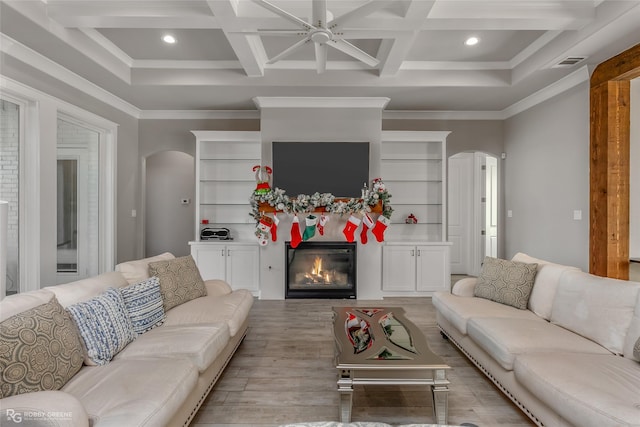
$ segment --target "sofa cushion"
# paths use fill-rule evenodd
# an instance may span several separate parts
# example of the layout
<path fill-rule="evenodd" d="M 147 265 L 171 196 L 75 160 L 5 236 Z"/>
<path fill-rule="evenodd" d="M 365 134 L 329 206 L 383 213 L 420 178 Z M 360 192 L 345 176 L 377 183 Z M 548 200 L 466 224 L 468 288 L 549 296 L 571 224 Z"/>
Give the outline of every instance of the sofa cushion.
<path fill-rule="evenodd" d="M 149 263 L 157 261 L 175 259 L 174 255 L 169 252 L 166 252 L 159 255 L 138 260 L 127 261 L 116 265 L 115 270 L 121 273 L 122 275 L 129 284 L 133 284 L 138 283 L 153 276 L 149 274 Z"/>
<path fill-rule="evenodd" d="M 81 369 L 83 360 L 83 353 L 77 330 L 68 314 L 53 295 L 49 294 L 50 301 L 14 315 L 0 323 L 0 372 L 2 380 L 0 384 L 0 398 L 26 393 L 50 390 L 58 390 Z"/>
<path fill-rule="evenodd" d="M 538 265 L 534 283 L 529 300 L 528 308 L 539 316 L 547 320 L 550 319 L 553 303 L 557 289 L 559 279 L 562 273 L 566 271 L 580 271 L 579 268 L 557 264 L 538 259 L 522 253 L 517 253 L 512 259 L 512 261 L 522 262 L 531 264 L 534 263 Z"/>
<path fill-rule="evenodd" d="M 22 312 L 47 303 L 51 300 L 54 295 L 53 293 L 44 289 L 6 296 L 4 299 L 0 300 L 0 322 Z"/>
<path fill-rule="evenodd" d="M 84 366 L 75 377 L 64 386 L 62 390 L 71 394 L 81 401 L 90 417 L 92 427 L 110 426 L 165 426 L 182 405 L 186 398 L 195 386 L 198 378 L 198 370 L 188 359 L 141 358 L 113 361 L 105 366 Z"/>
<path fill-rule="evenodd" d="M 110 288 L 102 294 L 87 301 L 75 304 L 66 308 L 78 327 L 85 350 L 85 364 L 90 365 L 103 365 L 107 363 L 128 344 L 135 339 L 136 335 L 133 331 L 133 327 L 127 314 L 121 294 L 117 289 Z"/>
<path fill-rule="evenodd" d="M 639 292 L 633 315 L 625 340 L 623 352 L 623 356 L 640 362 L 640 352 L 637 347 L 640 342 L 640 292 Z"/>
<path fill-rule="evenodd" d="M 577 333 L 594 341 L 617 354 L 622 354 L 626 335 L 629 328 L 640 289 L 640 284 L 632 282 L 601 277 L 582 272 L 568 271 L 561 276 L 551 315 L 551 322 Z"/>
<path fill-rule="evenodd" d="M 137 284 L 131 285 L 120 289 L 127 313 L 132 323 L 133 329 L 136 334 L 142 334 L 164 323 L 165 315 L 158 277 L 154 276 Z"/>
<path fill-rule="evenodd" d="M 203 280 L 192 256 L 188 256 L 162 261 L 156 261 L 149 264 L 149 274 L 153 276 L 157 276 L 160 282 L 161 291 L 164 303 L 165 312 L 188 301 L 207 295 Z"/>
<path fill-rule="evenodd" d="M 250 291 L 241 289 L 224 296 L 209 296 L 198 298 L 187 303 L 174 308 L 168 312 L 164 326 L 175 325 L 227 322 L 232 337 L 236 335 L 247 318 L 250 310 L 253 304 L 253 297 Z"/>
<path fill-rule="evenodd" d="M 81 402 L 75 397 L 63 391 L 42 391 L 8 397 L 0 400 L 0 418 L 3 422 L 2 427 L 14 426 L 19 427 L 89 427 L 89 418 Z M 20 418 L 14 416 L 18 413 Z"/>
<path fill-rule="evenodd" d="M 514 362 L 514 373 L 518 382 L 573 425 L 582 427 L 635 426 L 640 425 L 640 365 L 632 360 L 613 355 L 553 352 L 551 353 L 534 353 L 519 355 Z"/>
<path fill-rule="evenodd" d="M 54 293 L 62 306 L 67 307 L 73 304 L 86 301 L 103 293 L 109 288 L 120 288 L 129 284 L 119 272 L 108 272 L 96 276 L 64 284 L 46 287 L 45 289 Z"/>
<path fill-rule="evenodd" d="M 589 340 L 556 325 L 551 324 L 541 318 L 535 319 L 518 319 L 514 318 L 508 319 L 474 317 L 468 321 L 467 329 L 469 337 L 485 351 L 506 370 L 512 370 L 515 358 L 520 354 L 534 352 L 559 351 L 604 354 L 612 354 L 603 347 Z"/>
<path fill-rule="evenodd" d="M 526 309 L 534 281 L 537 270 L 537 264 L 529 264 L 488 257 L 485 257 L 477 283 L 474 289 L 474 296 L 487 299 L 521 309 Z"/>
<path fill-rule="evenodd" d="M 524 319 L 539 320 L 539 318 L 532 312 L 528 310 L 522 310 L 506 305 L 497 303 L 486 299 L 471 297 L 461 297 L 453 295 L 447 292 L 436 292 L 432 298 L 432 302 L 440 314 L 452 324 L 462 335 L 467 335 L 467 324 L 469 320 L 474 317 L 518 318 Z"/>
<path fill-rule="evenodd" d="M 139 337 L 116 356 L 115 360 L 154 356 L 176 358 L 187 358 L 196 366 L 201 374 L 209 367 L 226 346 L 230 338 L 229 329 L 226 323 L 174 326 L 164 326 L 153 330 Z"/>

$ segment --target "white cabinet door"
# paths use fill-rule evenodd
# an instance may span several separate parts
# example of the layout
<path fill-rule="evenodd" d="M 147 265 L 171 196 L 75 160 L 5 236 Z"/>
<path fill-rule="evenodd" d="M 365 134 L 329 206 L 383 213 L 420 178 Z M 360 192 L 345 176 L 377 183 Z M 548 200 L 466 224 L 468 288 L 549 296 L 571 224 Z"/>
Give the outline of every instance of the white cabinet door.
<path fill-rule="evenodd" d="M 383 249 L 383 278 L 382 285 L 383 291 L 415 291 L 416 287 L 416 250 L 415 246 L 398 245 L 386 245 Z"/>
<path fill-rule="evenodd" d="M 252 291 L 259 291 L 259 248 L 254 245 L 233 245 L 227 247 L 226 258 L 227 282 L 231 285 L 233 289 L 246 289 Z"/>
<path fill-rule="evenodd" d="M 436 291 L 449 289 L 450 285 L 450 273 L 449 250 L 449 246 L 417 246 L 416 251 L 416 261 L 417 274 L 416 291 Z"/>
<path fill-rule="evenodd" d="M 225 263 L 226 259 L 226 245 L 191 245 L 191 254 L 199 270 L 203 280 L 219 279 L 226 280 L 226 267 Z"/>

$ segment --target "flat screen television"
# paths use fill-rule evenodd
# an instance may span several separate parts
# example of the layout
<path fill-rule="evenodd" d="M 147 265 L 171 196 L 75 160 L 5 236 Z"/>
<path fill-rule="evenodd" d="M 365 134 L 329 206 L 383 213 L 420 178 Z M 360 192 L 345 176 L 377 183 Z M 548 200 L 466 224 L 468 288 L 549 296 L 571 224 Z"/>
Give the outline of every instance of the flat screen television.
<path fill-rule="evenodd" d="M 294 197 L 299 194 L 330 193 L 337 197 L 352 198 L 361 196 L 361 190 L 365 182 L 369 186 L 369 142 L 285 142 L 273 141 L 272 148 L 273 187 L 284 189 L 287 195 Z"/>

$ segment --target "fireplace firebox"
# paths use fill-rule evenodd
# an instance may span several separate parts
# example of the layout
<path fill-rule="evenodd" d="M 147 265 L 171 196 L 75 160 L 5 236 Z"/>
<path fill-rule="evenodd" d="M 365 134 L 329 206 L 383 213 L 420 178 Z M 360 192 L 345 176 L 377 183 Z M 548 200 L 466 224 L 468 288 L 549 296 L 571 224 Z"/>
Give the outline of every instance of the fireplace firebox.
<path fill-rule="evenodd" d="M 307 242 L 301 243 L 294 249 L 288 241 L 285 245 L 286 255 L 286 273 L 285 282 L 286 287 L 285 298 L 356 298 L 356 243 L 340 242 Z"/>

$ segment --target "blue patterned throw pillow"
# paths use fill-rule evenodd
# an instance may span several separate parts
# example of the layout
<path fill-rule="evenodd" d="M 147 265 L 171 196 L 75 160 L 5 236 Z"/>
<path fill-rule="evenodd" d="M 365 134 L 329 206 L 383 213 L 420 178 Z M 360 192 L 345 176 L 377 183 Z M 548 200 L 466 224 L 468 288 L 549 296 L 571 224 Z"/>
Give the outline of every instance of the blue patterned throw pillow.
<path fill-rule="evenodd" d="M 154 276 L 139 283 L 125 287 L 120 289 L 128 315 L 132 323 L 134 331 L 138 334 L 142 334 L 162 324 L 165 319 L 165 315 L 160 288 L 160 284 L 158 278 Z"/>
<path fill-rule="evenodd" d="M 68 306 L 67 310 L 77 325 L 87 352 L 84 362 L 89 365 L 106 365 L 110 360 L 136 337 L 131 321 L 126 311 L 125 305 L 120 291 L 114 288 L 109 288 L 104 293 L 87 301 Z"/>

